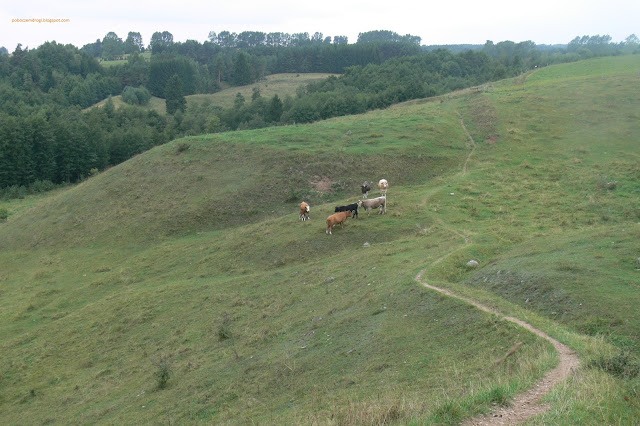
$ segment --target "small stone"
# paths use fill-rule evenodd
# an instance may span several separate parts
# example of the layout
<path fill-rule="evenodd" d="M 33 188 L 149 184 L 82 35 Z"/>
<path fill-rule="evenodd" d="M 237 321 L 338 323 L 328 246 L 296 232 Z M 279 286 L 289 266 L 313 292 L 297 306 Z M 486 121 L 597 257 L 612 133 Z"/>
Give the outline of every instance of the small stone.
<path fill-rule="evenodd" d="M 479 266 L 479 263 L 475 260 L 471 260 L 465 264 L 469 267 L 473 267 L 474 268 Z"/>
<path fill-rule="evenodd" d="M 370 247 L 370 243 L 369 242 L 365 242 L 363 245 L 363 247 Z"/>

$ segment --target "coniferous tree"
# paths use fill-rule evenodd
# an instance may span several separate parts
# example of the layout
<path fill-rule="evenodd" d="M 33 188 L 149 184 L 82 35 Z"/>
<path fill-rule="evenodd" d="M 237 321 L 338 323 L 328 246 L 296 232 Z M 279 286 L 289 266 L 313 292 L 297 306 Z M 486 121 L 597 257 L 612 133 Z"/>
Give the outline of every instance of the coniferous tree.
<path fill-rule="evenodd" d="M 180 78 L 176 73 L 168 81 L 164 91 L 165 95 L 166 103 L 166 107 L 167 113 L 173 115 L 179 110 L 183 112 L 186 110 L 186 99 L 184 96 L 183 84 Z"/>
<path fill-rule="evenodd" d="M 234 66 L 234 84 L 239 86 L 249 84 L 252 82 L 251 71 L 247 57 L 247 55 L 243 52 L 239 52 L 235 59 Z"/>
<path fill-rule="evenodd" d="M 267 108 L 266 119 L 267 122 L 279 122 L 283 112 L 283 104 L 277 94 L 270 100 Z"/>

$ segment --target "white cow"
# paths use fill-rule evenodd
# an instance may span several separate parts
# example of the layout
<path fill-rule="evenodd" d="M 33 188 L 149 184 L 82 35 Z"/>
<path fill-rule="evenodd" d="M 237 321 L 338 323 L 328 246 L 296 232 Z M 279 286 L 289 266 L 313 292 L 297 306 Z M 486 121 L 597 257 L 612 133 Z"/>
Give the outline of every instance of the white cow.
<path fill-rule="evenodd" d="M 383 196 L 386 196 L 387 190 L 389 186 L 388 181 L 385 179 L 381 179 L 378 184 L 378 188 L 379 188 Z"/>
<path fill-rule="evenodd" d="M 380 208 L 379 214 L 384 214 L 386 211 L 386 197 L 382 196 L 384 197 L 379 197 L 371 199 L 363 200 L 359 200 L 357 205 L 361 208 L 365 208 L 367 212 L 368 216 L 370 216 L 370 210 Z"/>

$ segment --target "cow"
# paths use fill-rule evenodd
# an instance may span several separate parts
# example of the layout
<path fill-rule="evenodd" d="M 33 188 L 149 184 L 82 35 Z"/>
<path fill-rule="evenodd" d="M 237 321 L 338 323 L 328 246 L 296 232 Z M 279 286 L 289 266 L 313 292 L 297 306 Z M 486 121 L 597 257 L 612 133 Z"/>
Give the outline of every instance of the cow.
<path fill-rule="evenodd" d="M 383 196 L 386 196 L 387 190 L 389 186 L 388 181 L 385 179 L 381 179 L 378 184 L 378 188 L 379 188 Z"/>
<path fill-rule="evenodd" d="M 361 192 L 362 190 L 363 197 L 365 200 L 368 196 L 368 192 L 371 190 L 371 182 L 369 181 L 365 181 L 361 186 Z"/>
<path fill-rule="evenodd" d="M 300 220 L 304 221 L 309 219 L 310 207 L 308 203 L 304 202 L 302 202 L 300 206 L 300 216 L 299 220 Z"/>
<path fill-rule="evenodd" d="M 327 223 L 326 234 L 332 234 L 332 230 L 335 225 L 340 224 L 342 229 L 347 219 L 347 217 L 351 217 L 352 212 L 349 210 L 343 212 L 335 213 L 327 218 Z"/>
<path fill-rule="evenodd" d="M 378 214 L 382 214 L 386 213 L 386 196 L 381 196 L 383 197 L 378 197 L 373 199 L 363 200 L 359 200 L 358 203 L 359 207 L 366 209 L 368 216 L 370 216 L 370 210 L 380 208 L 380 210 Z"/>
<path fill-rule="evenodd" d="M 336 212 L 351 211 L 352 213 L 352 217 L 357 218 L 358 218 L 358 205 L 357 203 L 353 203 L 345 206 L 336 206 L 334 211 Z"/>

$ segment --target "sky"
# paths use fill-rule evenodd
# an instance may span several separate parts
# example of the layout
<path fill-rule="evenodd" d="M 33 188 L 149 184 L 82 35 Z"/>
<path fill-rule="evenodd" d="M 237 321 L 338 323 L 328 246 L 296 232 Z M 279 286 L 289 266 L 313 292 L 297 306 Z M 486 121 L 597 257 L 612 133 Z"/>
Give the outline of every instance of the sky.
<path fill-rule="evenodd" d="M 217 33 L 225 30 L 238 33 L 245 31 L 296 33 L 322 33 L 324 37 L 347 36 L 349 43 L 356 43 L 359 33 L 377 30 L 393 31 L 401 35 L 409 34 L 421 37 L 423 45 L 463 44 L 484 44 L 488 39 L 496 43 L 507 40 L 517 42 L 530 40 L 538 44 L 566 44 L 577 36 L 610 34 L 613 42 L 620 42 L 632 34 L 640 35 L 640 0 L 539 0 L 524 2 L 493 0 L 422 1 L 418 0 L 321 0 L 313 1 L 295 0 L 171 0 L 110 0 L 99 2 L 60 0 L 0 0 L 0 45 L 13 52 L 19 42 L 32 50 L 48 40 L 80 47 L 100 39 L 113 30 L 124 41 L 130 31 L 139 32 L 147 46 L 154 32 L 169 31 L 176 42 L 189 40 L 206 41 L 211 30 Z M 19 22 L 15 19 L 65 20 L 56 22 Z"/>

